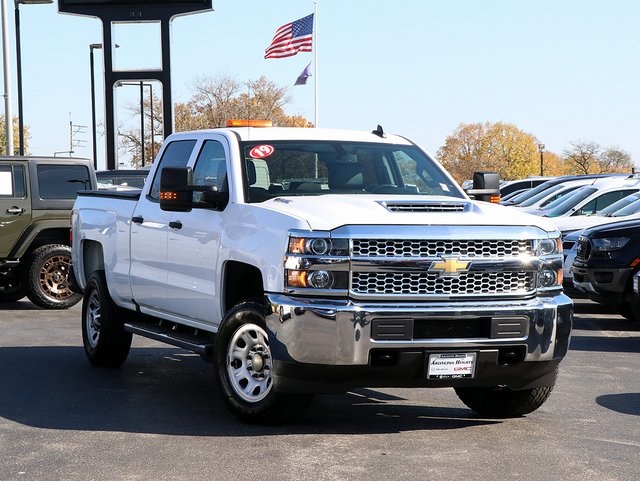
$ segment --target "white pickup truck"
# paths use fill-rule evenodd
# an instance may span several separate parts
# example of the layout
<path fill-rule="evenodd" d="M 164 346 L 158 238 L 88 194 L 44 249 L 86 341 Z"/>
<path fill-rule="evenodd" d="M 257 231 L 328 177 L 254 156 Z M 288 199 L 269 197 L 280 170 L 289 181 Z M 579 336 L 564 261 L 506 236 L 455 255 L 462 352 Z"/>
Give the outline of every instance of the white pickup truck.
<path fill-rule="evenodd" d="M 546 220 L 497 205 L 471 200 L 440 165 L 410 140 L 377 129 L 372 132 L 256 127 L 225 128 L 173 134 L 166 139 L 141 192 L 80 192 L 72 214 L 72 260 L 77 281 L 83 291 L 82 330 L 85 352 L 94 366 L 118 366 L 126 360 L 134 333 L 194 351 L 214 362 L 220 390 L 232 412 L 244 422 L 277 423 L 300 413 L 314 393 L 343 392 L 356 387 L 453 387 L 463 403 L 482 415 L 499 417 L 522 416 L 543 405 L 556 381 L 558 365 L 568 350 L 574 305 L 562 292 L 562 249 L 558 231 Z"/>

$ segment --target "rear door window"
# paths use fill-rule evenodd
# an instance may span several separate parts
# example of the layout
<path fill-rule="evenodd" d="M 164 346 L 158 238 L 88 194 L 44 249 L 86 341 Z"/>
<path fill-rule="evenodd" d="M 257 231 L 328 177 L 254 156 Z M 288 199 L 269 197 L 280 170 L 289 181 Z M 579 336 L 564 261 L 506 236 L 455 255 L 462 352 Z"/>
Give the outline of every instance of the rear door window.
<path fill-rule="evenodd" d="M 0 197 L 5 198 L 23 198 L 26 196 L 26 192 L 24 174 L 24 169 L 22 165 L 0 165 Z"/>
<path fill-rule="evenodd" d="M 86 166 L 80 165 L 41 164 L 37 166 L 37 174 L 39 193 L 40 199 L 75 199 L 78 191 L 91 189 L 91 179 L 89 170 Z"/>

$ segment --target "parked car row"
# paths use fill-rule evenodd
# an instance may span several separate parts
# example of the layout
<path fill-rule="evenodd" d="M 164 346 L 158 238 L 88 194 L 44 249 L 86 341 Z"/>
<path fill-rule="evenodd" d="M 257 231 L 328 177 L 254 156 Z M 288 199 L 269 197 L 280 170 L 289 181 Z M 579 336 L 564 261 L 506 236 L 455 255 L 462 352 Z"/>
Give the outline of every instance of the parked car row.
<path fill-rule="evenodd" d="M 586 297 L 594 301 L 614 306 L 620 314 L 628 319 L 640 321 L 640 177 L 633 175 L 600 175 L 596 176 L 568 176 L 551 179 L 535 187 L 501 200 L 502 205 L 509 205 L 518 210 L 546 217 L 561 231 L 564 251 L 563 285 L 567 294 L 574 297 Z"/>

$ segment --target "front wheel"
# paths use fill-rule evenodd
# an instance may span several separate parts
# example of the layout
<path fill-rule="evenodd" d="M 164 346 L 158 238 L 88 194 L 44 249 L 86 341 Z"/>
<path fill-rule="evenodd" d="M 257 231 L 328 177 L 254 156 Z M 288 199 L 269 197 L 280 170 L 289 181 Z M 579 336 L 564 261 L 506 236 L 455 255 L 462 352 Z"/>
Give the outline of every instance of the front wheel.
<path fill-rule="evenodd" d="M 49 309 L 65 309 L 73 306 L 82 299 L 82 295 L 75 292 L 72 288 L 70 276 L 74 276 L 71 267 L 71 250 L 67 245 L 49 244 L 35 249 L 29 258 L 23 279 L 27 297 L 37 306 Z"/>
<path fill-rule="evenodd" d="M 456 393 L 462 402 L 474 411 L 481 415 L 491 417 L 502 418 L 519 417 L 531 413 L 540 407 L 548 398 L 552 391 L 554 385 L 522 390 L 513 390 L 505 386 L 483 387 L 455 388 Z"/>
<path fill-rule="evenodd" d="M 289 420 L 301 414 L 309 403 L 311 396 L 280 393 L 275 388 L 272 375 L 273 363 L 268 337 L 265 328 L 264 310 L 261 305 L 251 302 L 245 302 L 232 309 L 226 317 L 217 335 L 216 344 L 215 363 L 220 390 L 227 405 L 236 417 L 242 421 L 253 424 L 274 424 Z"/>
<path fill-rule="evenodd" d="M 118 317 L 118 309 L 109 294 L 104 271 L 96 271 L 89 277 L 85 291 L 82 307 L 82 334 L 84 349 L 87 357 L 92 364 L 98 367 L 118 367 L 127 359 L 132 340 L 132 334 L 125 331 L 122 320 Z"/>

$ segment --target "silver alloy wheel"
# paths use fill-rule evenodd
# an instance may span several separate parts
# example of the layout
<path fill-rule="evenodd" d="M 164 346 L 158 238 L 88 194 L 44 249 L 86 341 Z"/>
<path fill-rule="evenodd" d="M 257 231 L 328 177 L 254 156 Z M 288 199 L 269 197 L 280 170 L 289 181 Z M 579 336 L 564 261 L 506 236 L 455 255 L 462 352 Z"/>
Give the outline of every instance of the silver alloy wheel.
<path fill-rule="evenodd" d="M 260 402 L 267 396 L 272 387 L 272 379 L 271 375 L 272 365 L 272 360 L 266 332 L 260 327 L 254 324 L 243 324 L 235 332 L 227 347 L 227 371 L 229 383 L 237 395 L 243 400 L 250 403 Z"/>
<path fill-rule="evenodd" d="M 98 346 L 101 326 L 100 301 L 97 291 L 93 290 L 87 303 L 87 307 L 84 321 L 87 335 L 87 340 L 91 348 L 95 349 Z"/>

